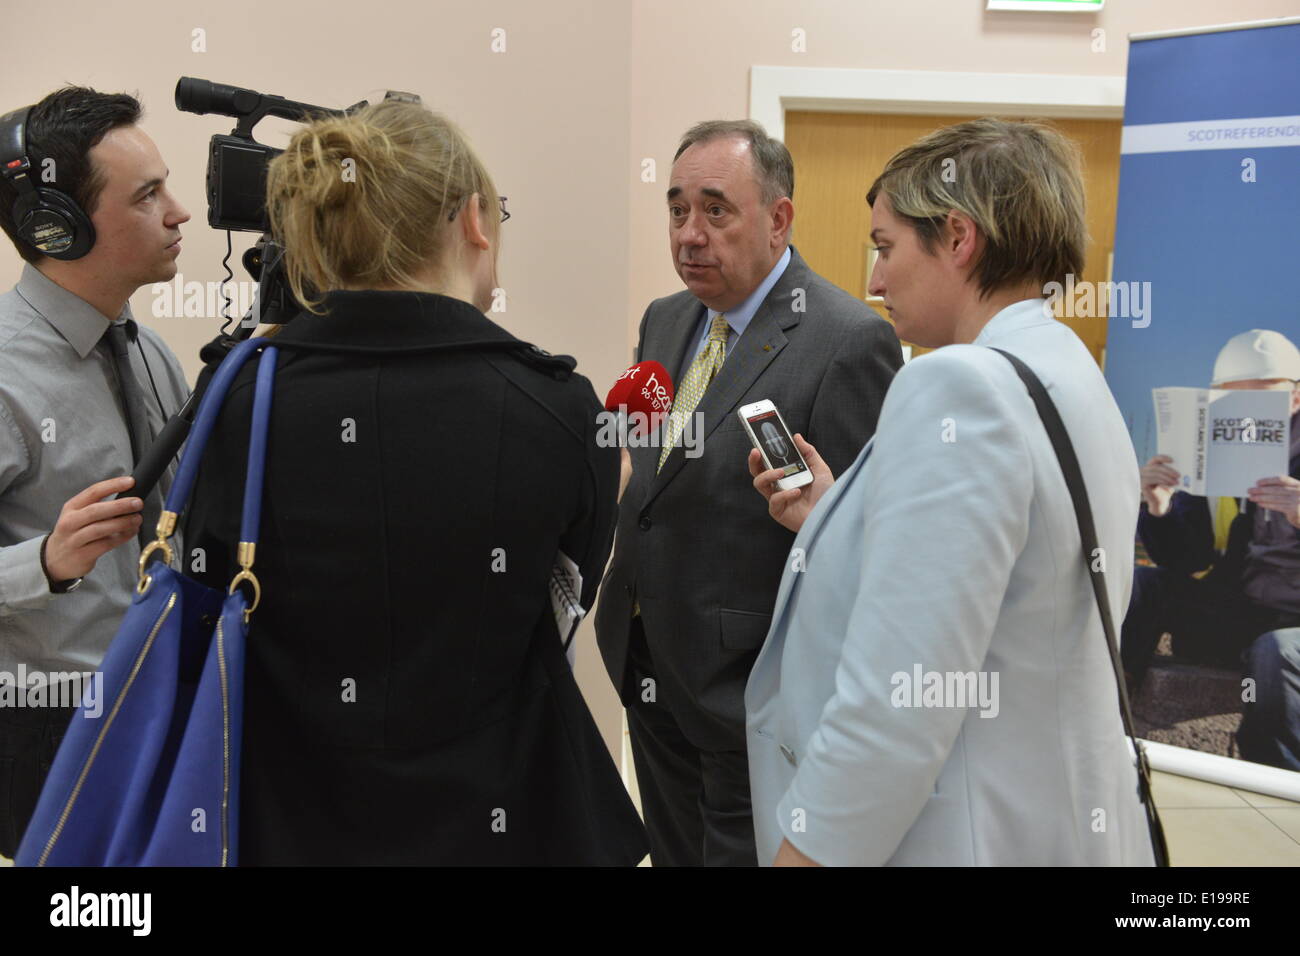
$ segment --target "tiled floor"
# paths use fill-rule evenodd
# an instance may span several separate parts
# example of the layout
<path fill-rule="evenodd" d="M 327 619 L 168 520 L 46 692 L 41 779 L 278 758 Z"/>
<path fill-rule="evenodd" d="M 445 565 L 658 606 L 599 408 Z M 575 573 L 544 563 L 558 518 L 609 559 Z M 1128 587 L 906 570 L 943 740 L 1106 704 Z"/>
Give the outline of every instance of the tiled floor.
<path fill-rule="evenodd" d="M 1157 771 L 1153 776 L 1153 787 L 1164 826 L 1174 866 L 1300 866 L 1300 804 Z M 0 856 L 0 867 L 12 864 Z M 635 777 L 628 782 L 635 788 Z"/>
<path fill-rule="evenodd" d="M 1153 789 L 1165 830 L 1172 864 L 1176 866 L 1300 866 L 1300 804 L 1166 773 L 1155 772 L 1153 776 Z"/>
<path fill-rule="evenodd" d="M 1153 772 L 1153 790 L 1164 827 L 1172 866 L 1300 866 L 1300 803 L 1239 790 L 1173 774 Z M 629 755 L 627 783 L 640 810 L 634 770 Z"/>

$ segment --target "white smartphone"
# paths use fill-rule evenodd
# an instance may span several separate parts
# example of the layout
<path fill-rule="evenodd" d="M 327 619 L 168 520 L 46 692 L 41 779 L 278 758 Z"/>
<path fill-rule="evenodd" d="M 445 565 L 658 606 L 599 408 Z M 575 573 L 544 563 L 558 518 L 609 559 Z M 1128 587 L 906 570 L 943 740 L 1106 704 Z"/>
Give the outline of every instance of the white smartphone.
<path fill-rule="evenodd" d="M 782 468 L 785 476 L 777 480 L 777 487 L 781 490 L 795 489 L 812 482 L 813 476 L 797 448 L 787 427 L 773 403 L 767 399 L 740 407 L 737 413 L 753 444 L 759 450 L 767 469 Z"/>

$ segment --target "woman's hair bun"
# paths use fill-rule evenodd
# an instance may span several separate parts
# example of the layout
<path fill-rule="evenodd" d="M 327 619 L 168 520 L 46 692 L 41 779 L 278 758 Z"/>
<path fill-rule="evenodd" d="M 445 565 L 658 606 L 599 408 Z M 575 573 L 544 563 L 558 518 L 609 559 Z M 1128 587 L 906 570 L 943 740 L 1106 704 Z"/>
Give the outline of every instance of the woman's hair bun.
<path fill-rule="evenodd" d="M 492 180 L 459 129 L 451 121 L 415 104 L 386 100 L 349 115 L 323 117 L 299 128 L 284 151 L 269 165 L 266 200 L 273 233 L 286 247 L 286 273 L 295 295 L 311 310 L 319 301 L 310 290 L 406 286 L 439 261 L 447 230 L 440 228 L 471 194 L 479 194 L 481 208 L 495 210 L 496 195 Z"/>
<path fill-rule="evenodd" d="M 401 171 L 396 159 L 397 150 L 387 131 L 355 117 L 331 117 L 305 128 L 294 138 L 286 152 L 286 186 L 292 188 L 299 199 L 317 207 L 339 207 L 361 198 L 369 185 L 384 177 L 399 175 Z"/>

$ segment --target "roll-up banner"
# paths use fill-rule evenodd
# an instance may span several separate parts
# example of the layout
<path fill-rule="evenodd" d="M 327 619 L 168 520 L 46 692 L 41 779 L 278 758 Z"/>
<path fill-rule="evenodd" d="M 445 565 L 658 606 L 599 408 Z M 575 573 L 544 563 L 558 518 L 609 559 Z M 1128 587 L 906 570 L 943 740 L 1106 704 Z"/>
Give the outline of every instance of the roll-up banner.
<path fill-rule="evenodd" d="M 1300 801 L 1300 545 L 1300 384 L 1300 236 L 1300 17 L 1130 37 L 1105 371 L 1143 466 L 1163 452 L 1179 479 L 1161 517 L 1143 511 L 1134 594 L 1124 631 L 1126 669 L 1142 674 L 1134 702 L 1141 735 L 1167 746 L 1152 748 L 1153 766 Z"/>

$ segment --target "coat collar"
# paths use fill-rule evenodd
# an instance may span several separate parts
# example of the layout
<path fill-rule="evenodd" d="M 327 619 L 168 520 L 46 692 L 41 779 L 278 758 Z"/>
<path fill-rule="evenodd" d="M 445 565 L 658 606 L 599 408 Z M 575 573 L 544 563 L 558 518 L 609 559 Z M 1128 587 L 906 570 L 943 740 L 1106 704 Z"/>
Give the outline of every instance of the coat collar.
<path fill-rule="evenodd" d="M 1019 301 L 1007 306 L 992 316 L 975 338 L 972 344 L 986 346 L 1007 336 L 1013 336 L 1023 330 L 1028 328 L 1057 322 L 1047 299 L 1035 298 Z"/>
<path fill-rule="evenodd" d="M 435 293 L 365 290 L 361 291 L 334 291 L 327 293 L 321 306 L 325 314 L 303 313 L 284 325 L 275 338 L 275 344 L 318 351 L 378 353 L 389 352 L 417 352 L 450 348 L 486 347 L 531 349 L 542 355 L 547 354 L 517 338 L 482 314 L 477 308 L 459 299 Z"/>

